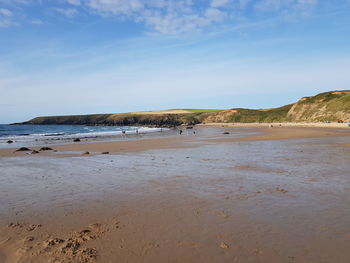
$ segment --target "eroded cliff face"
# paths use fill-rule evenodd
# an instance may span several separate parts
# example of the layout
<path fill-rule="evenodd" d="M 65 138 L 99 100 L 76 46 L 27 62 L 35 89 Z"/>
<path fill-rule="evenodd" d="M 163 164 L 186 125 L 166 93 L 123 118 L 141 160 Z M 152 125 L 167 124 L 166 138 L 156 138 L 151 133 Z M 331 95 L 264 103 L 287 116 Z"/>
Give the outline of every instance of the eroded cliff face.
<path fill-rule="evenodd" d="M 287 115 L 288 119 L 298 122 L 305 121 L 311 122 L 326 121 L 339 121 L 337 120 L 350 121 L 350 91 L 336 91 L 332 92 L 322 93 L 312 97 L 305 97 L 301 99 L 296 103 L 292 106 Z"/>

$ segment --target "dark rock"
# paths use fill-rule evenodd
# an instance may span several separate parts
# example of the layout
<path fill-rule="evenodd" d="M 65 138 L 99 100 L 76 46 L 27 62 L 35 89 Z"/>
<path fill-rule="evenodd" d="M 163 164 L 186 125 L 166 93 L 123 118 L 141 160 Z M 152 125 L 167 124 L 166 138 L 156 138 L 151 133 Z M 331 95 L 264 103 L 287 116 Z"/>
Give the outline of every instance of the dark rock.
<path fill-rule="evenodd" d="M 26 147 L 22 147 L 16 150 L 17 151 L 32 151 L 32 150 Z"/>
<path fill-rule="evenodd" d="M 76 142 L 80 142 L 80 140 L 81 139 L 77 138 L 72 141 Z"/>
<path fill-rule="evenodd" d="M 33 154 L 38 154 L 40 152 L 35 150 L 34 150 L 30 153 Z"/>
<path fill-rule="evenodd" d="M 102 154 L 109 154 L 109 152 L 102 152 Z"/>
<path fill-rule="evenodd" d="M 48 147 L 42 147 L 42 149 L 41 147 L 39 151 L 47 151 L 54 150 L 52 148 Z"/>
<path fill-rule="evenodd" d="M 8 140 L 7 143 L 10 144 L 14 142 L 12 140 Z"/>
<path fill-rule="evenodd" d="M 226 135 L 231 133 L 227 132 L 224 132 L 225 133 L 222 133 Z"/>
<path fill-rule="evenodd" d="M 89 155 L 91 153 L 87 151 L 82 154 L 84 155 Z"/>

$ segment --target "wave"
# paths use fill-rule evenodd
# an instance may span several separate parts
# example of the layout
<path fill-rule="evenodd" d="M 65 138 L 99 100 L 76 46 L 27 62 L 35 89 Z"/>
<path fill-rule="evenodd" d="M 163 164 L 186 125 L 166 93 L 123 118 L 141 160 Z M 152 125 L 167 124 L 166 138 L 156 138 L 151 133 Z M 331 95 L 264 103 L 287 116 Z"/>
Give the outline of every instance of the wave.
<path fill-rule="evenodd" d="M 111 137 L 115 136 L 115 137 L 123 135 L 123 134 L 128 135 L 132 135 L 152 133 L 165 131 L 170 129 L 162 128 L 151 128 L 143 127 L 139 128 L 135 127 L 130 127 L 124 128 L 119 126 L 116 130 L 112 131 L 99 131 L 79 132 L 75 133 L 59 132 L 37 133 L 25 133 L 13 135 L 14 134 L 2 134 L 0 137 L 0 143 L 5 143 L 10 140 L 17 142 L 43 141 L 72 139 L 75 138 L 96 138 Z"/>

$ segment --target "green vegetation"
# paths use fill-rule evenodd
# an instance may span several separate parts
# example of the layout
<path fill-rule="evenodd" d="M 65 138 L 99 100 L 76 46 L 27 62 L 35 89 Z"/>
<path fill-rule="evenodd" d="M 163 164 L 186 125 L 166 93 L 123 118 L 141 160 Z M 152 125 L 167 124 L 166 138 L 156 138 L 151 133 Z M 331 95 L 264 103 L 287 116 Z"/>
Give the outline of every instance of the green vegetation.
<path fill-rule="evenodd" d="M 182 109 L 182 110 L 190 112 L 204 113 L 207 112 L 218 112 L 223 110 L 217 109 Z"/>
<path fill-rule="evenodd" d="M 233 112 L 229 119 L 228 118 L 228 122 L 241 122 L 245 123 L 262 122 L 281 122 L 288 121 L 288 119 L 287 115 L 289 111 L 293 105 L 291 104 L 292 105 L 288 105 L 278 108 L 277 108 L 266 110 L 262 110 L 240 109 L 236 109 L 236 112 Z"/>
<path fill-rule="evenodd" d="M 307 97 L 302 99 L 298 102 L 294 106 L 292 111 L 289 113 L 289 117 L 297 121 L 333 121 L 344 120 L 346 121 L 350 119 L 350 91 L 337 91 L 335 92 L 330 92 L 322 93 L 312 97 Z"/>
<path fill-rule="evenodd" d="M 43 124 L 41 125 L 50 124 L 90 125 L 93 126 L 99 125 L 108 126 L 120 125 L 123 126 L 133 125 L 146 126 L 153 126 L 166 127 L 177 126 L 183 124 L 197 124 L 202 122 L 211 113 L 203 112 L 197 112 L 193 113 L 171 114 L 168 113 L 160 114 L 141 114 L 139 113 L 135 114 L 131 113 L 121 114 L 105 114 L 60 116 L 41 117 L 35 118 L 23 124 Z"/>
<path fill-rule="evenodd" d="M 317 96 L 303 98 L 296 103 L 277 108 L 253 110 L 254 109 L 234 109 L 228 110 L 206 109 L 175 109 L 171 110 L 142 112 L 115 114 L 102 114 L 82 115 L 62 116 L 38 117 L 22 124 L 60 124 L 83 125 L 123 125 L 158 126 L 169 127 L 184 124 L 196 124 L 204 122 L 242 122 L 246 123 L 263 122 L 310 121 L 335 121 L 339 120 L 350 121 L 350 91 L 335 91 L 318 94 Z"/>

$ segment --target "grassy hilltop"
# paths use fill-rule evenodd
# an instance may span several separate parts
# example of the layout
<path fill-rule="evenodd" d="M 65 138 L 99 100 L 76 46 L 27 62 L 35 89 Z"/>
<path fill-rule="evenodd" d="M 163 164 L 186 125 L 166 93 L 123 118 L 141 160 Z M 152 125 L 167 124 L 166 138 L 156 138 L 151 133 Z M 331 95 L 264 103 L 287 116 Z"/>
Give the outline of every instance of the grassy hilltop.
<path fill-rule="evenodd" d="M 22 124 L 61 124 L 84 125 L 121 125 L 125 126 L 129 125 L 152 126 L 175 126 L 183 124 L 196 124 L 206 122 L 228 123 L 237 122 L 247 123 L 262 122 L 303 122 L 336 121 L 341 120 L 346 121 L 350 121 L 350 90 L 344 91 L 334 91 L 322 93 L 315 96 L 302 98 L 296 103 L 276 108 L 268 109 L 242 109 L 242 108 L 223 110 L 201 109 L 179 109 L 159 111 L 133 112 L 128 113 L 110 114 L 77 115 L 65 116 L 38 117 Z"/>
<path fill-rule="evenodd" d="M 104 114 L 82 115 L 61 116 L 41 117 L 37 117 L 23 124 L 61 124 L 84 125 L 103 125 L 107 126 L 118 125 L 125 126 L 129 125 L 152 126 L 177 126 L 185 123 L 196 124 L 200 123 L 209 116 L 214 113 L 221 110 L 178 109 L 178 110 L 151 111 L 143 112 L 137 112 L 114 114 Z"/>

